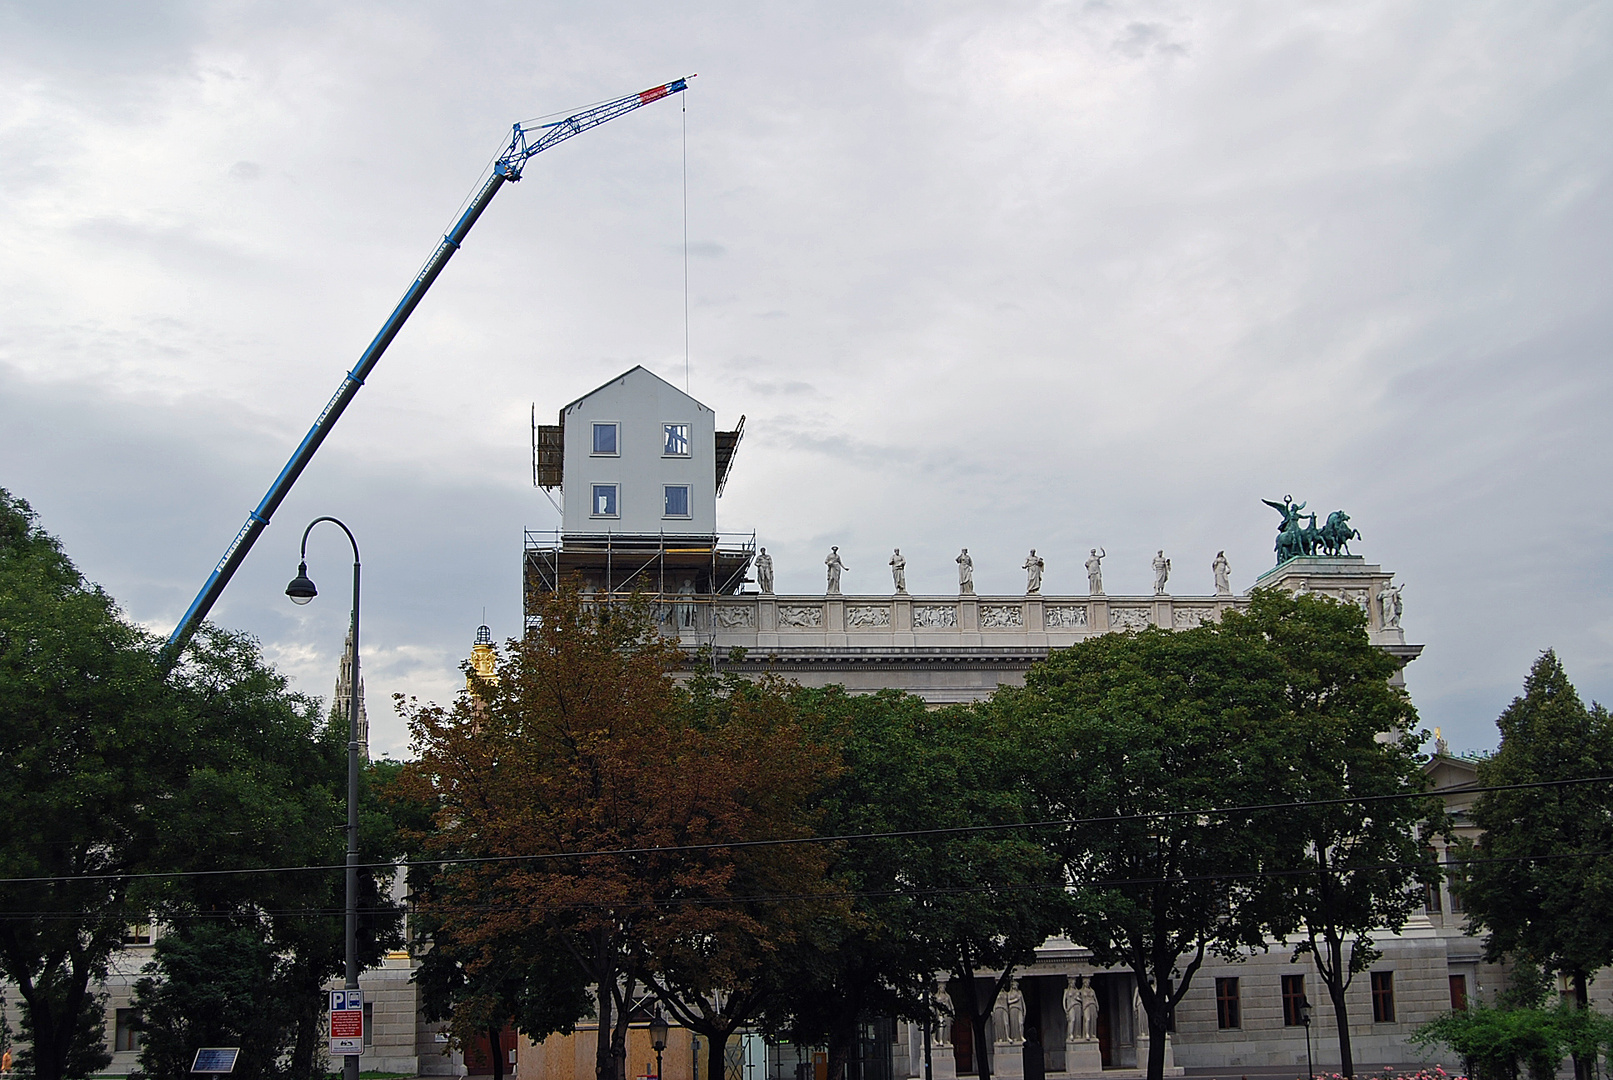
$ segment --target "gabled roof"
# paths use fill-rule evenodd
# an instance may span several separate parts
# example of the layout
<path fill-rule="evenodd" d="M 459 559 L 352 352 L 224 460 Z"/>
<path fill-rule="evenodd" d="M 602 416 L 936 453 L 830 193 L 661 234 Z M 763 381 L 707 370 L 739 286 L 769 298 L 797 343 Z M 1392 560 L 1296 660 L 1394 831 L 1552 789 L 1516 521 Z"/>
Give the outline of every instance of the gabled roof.
<path fill-rule="evenodd" d="M 563 426 L 565 413 L 588 398 L 641 372 L 649 378 L 653 379 L 708 412 L 713 410 L 641 365 L 636 366 L 611 379 L 562 407 L 559 413 L 561 423 Z"/>

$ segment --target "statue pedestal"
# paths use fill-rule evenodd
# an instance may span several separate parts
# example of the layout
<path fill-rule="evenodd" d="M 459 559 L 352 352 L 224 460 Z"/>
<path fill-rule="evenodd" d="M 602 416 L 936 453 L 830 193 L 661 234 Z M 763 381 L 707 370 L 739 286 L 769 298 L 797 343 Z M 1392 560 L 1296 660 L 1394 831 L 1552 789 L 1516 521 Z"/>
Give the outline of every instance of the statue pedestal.
<path fill-rule="evenodd" d="M 1066 1044 L 1065 1050 L 1066 1062 L 1066 1072 L 1071 1075 L 1099 1075 L 1104 1071 L 1099 1043 L 1095 1040 L 1085 1040 Z"/>

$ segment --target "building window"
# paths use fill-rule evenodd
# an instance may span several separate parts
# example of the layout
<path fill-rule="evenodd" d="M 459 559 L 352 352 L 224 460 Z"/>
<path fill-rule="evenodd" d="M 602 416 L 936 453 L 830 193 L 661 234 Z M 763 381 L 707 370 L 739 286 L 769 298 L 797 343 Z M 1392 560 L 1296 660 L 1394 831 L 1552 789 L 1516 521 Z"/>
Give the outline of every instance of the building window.
<path fill-rule="evenodd" d="M 686 485 L 668 485 L 664 487 L 665 499 L 665 517 L 690 517 L 690 488 Z"/>
<path fill-rule="evenodd" d="M 1451 880 L 1447 882 L 1447 891 L 1449 895 L 1449 906 L 1452 913 L 1460 913 L 1464 912 L 1464 907 L 1462 897 L 1455 881 Z"/>
<path fill-rule="evenodd" d="M 1466 978 L 1464 974 L 1451 974 L 1449 978 L 1449 984 L 1451 1008 L 1454 1011 L 1467 1011 L 1468 1004 Z"/>
<path fill-rule="evenodd" d="M 689 424 L 663 424 L 664 438 L 664 456 L 686 457 L 690 455 Z"/>
<path fill-rule="evenodd" d="M 1395 1021 L 1393 978 L 1393 972 L 1371 972 L 1371 992 L 1374 1022 L 1383 1023 L 1391 1023 Z"/>
<path fill-rule="evenodd" d="M 618 425 L 614 423 L 593 423 L 593 454 L 613 456 L 618 455 Z"/>
<path fill-rule="evenodd" d="M 374 1003 L 366 1000 L 363 1004 L 363 1021 L 362 1042 L 363 1046 L 368 1047 L 373 1045 L 373 1027 Z"/>
<path fill-rule="evenodd" d="M 618 517 L 618 510 L 617 485 L 611 484 L 595 484 L 592 489 L 593 493 L 592 516 L 597 517 Z"/>
<path fill-rule="evenodd" d="M 1236 1029 L 1241 1027 L 1239 991 L 1239 980 L 1235 977 L 1230 978 L 1217 978 L 1215 982 L 1218 1029 Z"/>
<path fill-rule="evenodd" d="M 139 1033 L 137 1029 L 140 1019 L 140 1011 L 128 1008 L 120 1008 L 115 1010 L 115 1035 L 114 1050 L 118 1052 L 137 1051 L 140 1047 Z"/>
<path fill-rule="evenodd" d="M 1283 1017 L 1285 1026 L 1296 1026 L 1304 1023 L 1301 1007 L 1305 1000 L 1304 976 L 1300 974 L 1282 976 L 1281 990 Z"/>
<path fill-rule="evenodd" d="M 1425 885 L 1425 910 L 1431 914 L 1437 914 L 1442 912 L 1441 891 L 1438 881 Z"/>
<path fill-rule="evenodd" d="M 126 924 L 123 940 L 123 945 L 149 945 L 153 943 L 152 927 L 149 922 Z"/>

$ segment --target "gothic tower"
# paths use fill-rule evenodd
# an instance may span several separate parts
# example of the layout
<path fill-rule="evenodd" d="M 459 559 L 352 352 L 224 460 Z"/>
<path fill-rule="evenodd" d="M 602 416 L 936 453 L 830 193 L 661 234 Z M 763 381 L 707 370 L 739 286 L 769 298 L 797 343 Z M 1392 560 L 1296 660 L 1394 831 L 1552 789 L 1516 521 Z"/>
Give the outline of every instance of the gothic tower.
<path fill-rule="evenodd" d="M 335 687 L 331 712 L 332 716 L 341 721 L 347 721 L 349 713 L 354 666 L 354 642 L 351 626 L 345 640 L 344 650 Z M 358 685 L 359 689 L 357 735 L 361 757 L 368 761 L 368 725 L 365 705 L 363 677 L 360 671 Z"/>

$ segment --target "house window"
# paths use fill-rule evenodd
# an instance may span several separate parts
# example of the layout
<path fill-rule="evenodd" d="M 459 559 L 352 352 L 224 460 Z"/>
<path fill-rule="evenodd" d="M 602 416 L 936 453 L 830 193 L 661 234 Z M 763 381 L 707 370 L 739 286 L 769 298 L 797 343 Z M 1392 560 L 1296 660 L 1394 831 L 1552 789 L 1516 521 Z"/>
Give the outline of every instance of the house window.
<path fill-rule="evenodd" d="M 1383 1023 L 1391 1023 L 1395 1021 L 1393 978 L 1393 972 L 1371 972 L 1371 992 L 1374 1022 Z"/>
<path fill-rule="evenodd" d="M 363 1023 L 362 1042 L 363 1046 L 368 1047 L 373 1045 L 373 1027 L 374 1003 L 366 1000 L 363 1004 Z"/>
<path fill-rule="evenodd" d="M 137 1051 L 140 1047 L 139 1033 L 137 1029 L 140 1019 L 140 1013 L 137 1009 L 120 1008 L 115 1010 L 115 1033 L 114 1050 L 118 1052 Z"/>
<path fill-rule="evenodd" d="M 1239 991 L 1239 980 L 1235 977 L 1230 978 L 1217 978 L 1215 982 L 1218 1029 L 1236 1029 L 1241 1027 L 1241 1021 Z"/>
<path fill-rule="evenodd" d="M 672 456 L 685 457 L 690 455 L 689 424 L 663 424 L 664 438 L 664 456 Z"/>
<path fill-rule="evenodd" d="M 1451 974 L 1449 978 L 1449 987 L 1451 1007 L 1452 1011 L 1467 1011 L 1468 1004 L 1466 978 L 1464 974 Z"/>
<path fill-rule="evenodd" d="M 664 503 L 665 507 L 664 514 L 668 517 L 690 517 L 690 488 L 686 485 L 667 485 L 664 489 L 665 496 Z"/>
<path fill-rule="evenodd" d="M 613 423 L 593 423 L 593 454 L 613 456 L 618 455 L 618 424 Z"/>
<path fill-rule="evenodd" d="M 123 945 L 151 945 L 153 940 L 151 924 L 147 922 L 128 924 L 125 929 L 123 940 Z"/>
<path fill-rule="evenodd" d="M 595 484 L 592 489 L 593 493 L 592 516 L 597 517 L 618 517 L 617 485 L 611 484 Z"/>
<path fill-rule="evenodd" d="M 1304 1021 L 1301 1007 L 1305 1000 L 1304 976 L 1299 974 L 1282 976 L 1281 993 L 1284 1025 L 1289 1026 L 1301 1025 Z"/>

